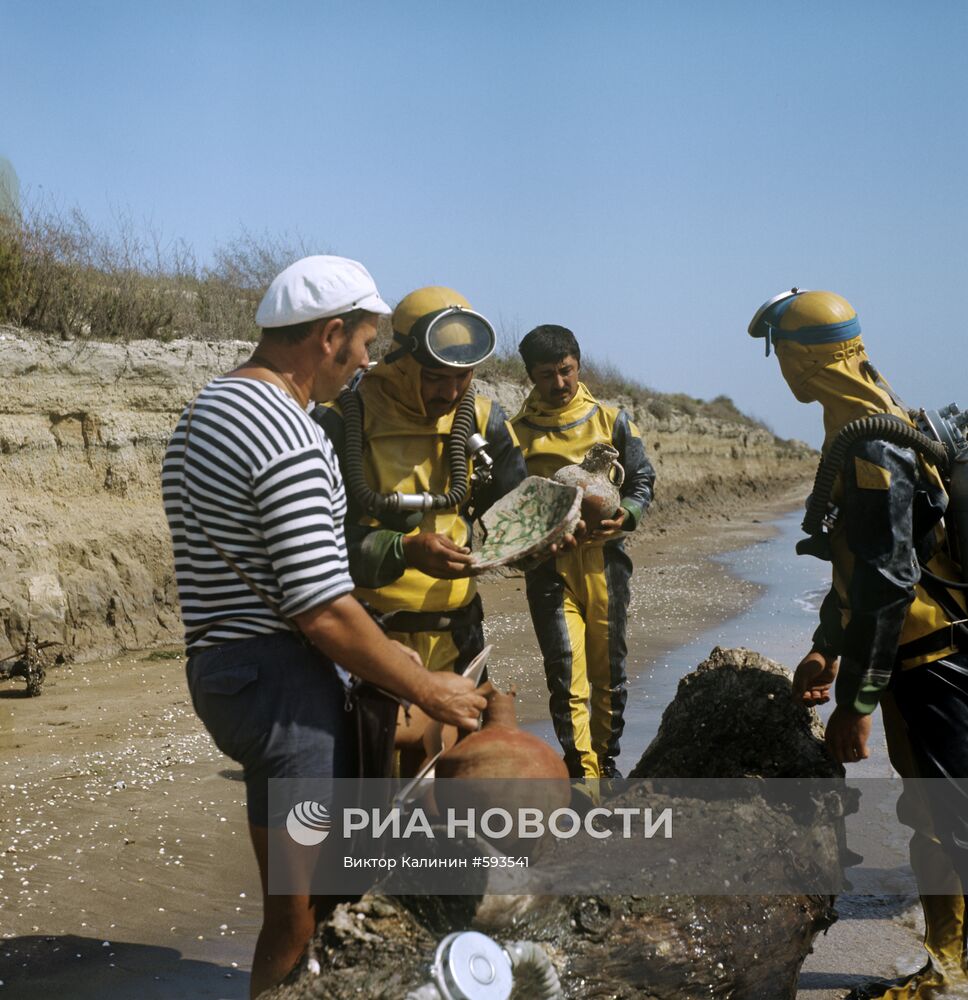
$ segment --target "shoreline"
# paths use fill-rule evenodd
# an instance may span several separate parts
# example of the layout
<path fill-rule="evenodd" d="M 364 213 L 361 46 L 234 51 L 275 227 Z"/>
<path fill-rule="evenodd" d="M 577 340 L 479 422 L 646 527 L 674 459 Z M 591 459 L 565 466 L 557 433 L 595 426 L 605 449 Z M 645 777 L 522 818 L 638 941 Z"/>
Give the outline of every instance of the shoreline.
<path fill-rule="evenodd" d="M 630 683 L 654 667 L 671 651 L 692 642 L 708 629 L 727 622 L 751 606 L 764 588 L 735 575 L 728 566 L 714 558 L 767 540 L 778 533 L 774 521 L 800 507 L 808 485 L 792 485 L 776 497 L 746 509 L 738 498 L 719 513 L 705 512 L 703 523 L 695 524 L 692 518 L 677 524 L 667 515 L 654 524 L 645 523 L 626 544 L 634 566 L 628 625 L 628 674 Z M 523 576 L 483 582 L 480 589 L 484 604 L 487 641 L 496 644 L 488 674 L 501 689 L 516 686 L 518 723 L 526 724 L 548 720 L 547 693 L 542 665 L 527 607 Z"/>
<path fill-rule="evenodd" d="M 247 996 L 249 963 L 261 917 L 261 896 L 248 838 L 239 768 L 217 751 L 191 709 L 180 651 L 154 650 L 52 669 L 43 697 L 26 699 L 20 681 L 0 683 L 0 752 L 7 764 L 7 781 L 0 792 L 0 995 L 47 998 L 52 989 L 63 988 L 79 1000 L 104 996 L 231 998 Z M 799 505 L 805 486 L 795 485 L 752 506 L 748 497 L 735 496 L 680 521 L 663 509 L 628 548 L 636 568 L 629 624 L 630 676 L 638 676 L 670 651 L 747 608 L 762 588 L 739 579 L 711 557 L 756 543 L 776 533 L 771 521 Z M 547 719 L 544 678 L 520 579 L 508 578 L 481 584 L 494 651 L 490 676 L 501 687 L 518 687 L 518 717 L 523 723 Z"/>

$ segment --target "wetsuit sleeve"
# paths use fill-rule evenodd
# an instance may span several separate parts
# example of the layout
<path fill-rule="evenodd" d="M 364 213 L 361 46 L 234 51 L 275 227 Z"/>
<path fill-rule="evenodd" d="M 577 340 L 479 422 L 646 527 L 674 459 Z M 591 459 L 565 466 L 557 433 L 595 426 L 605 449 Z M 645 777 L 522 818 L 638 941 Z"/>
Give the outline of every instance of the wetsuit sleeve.
<path fill-rule="evenodd" d="M 527 475 L 526 464 L 516 436 L 501 406 L 493 401 L 483 435 L 488 443 L 488 452 L 493 461 L 491 480 L 484 486 L 476 490 L 473 500 L 475 514 L 478 518 L 489 509 L 495 502 L 520 484 Z"/>
<path fill-rule="evenodd" d="M 913 453 L 882 441 L 864 441 L 849 450 L 843 473 L 846 543 L 854 560 L 847 589 L 851 617 L 845 628 L 836 691 L 836 703 L 865 715 L 873 711 L 891 678 L 904 621 L 915 594 L 914 587 L 920 576 L 913 544 L 913 504 L 917 472 Z"/>
<path fill-rule="evenodd" d="M 621 489 L 621 507 L 628 513 L 623 527 L 625 531 L 634 531 L 654 497 L 655 471 L 645 452 L 644 444 L 636 427 L 624 410 L 619 410 L 612 430 L 612 444 L 620 454 L 618 459 L 625 471 L 625 479 Z"/>
<path fill-rule="evenodd" d="M 311 414 L 312 419 L 320 426 L 329 438 L 340 461 L 341 471 L 343 467 L 344 425 L 341 413 L 332 406 L 317 405 Z"/>
<path fill-rule="evenodd" d="M 387 585 L 400 577 L 406 568 L 403 546 L 403 533 L 362 523 L 365 515 L 347 489 L 347 513 L 344 528 L 351 577 L 356 585 L 373 589 Z M 345 485 L 345 435 L 342 415 L 333 407 L 317 406 L 312 415 L 330 439 L 338 455 Z"/>
<path fill-rule="evenodd" d="M 843 646 L 842 614 L 839 599 L 835 590 L 832 586 L 822 601 L 819 611 L 819 624 L 813 635 L 811 650 L 820 652 L 829 658 L 839 657 Z"/>

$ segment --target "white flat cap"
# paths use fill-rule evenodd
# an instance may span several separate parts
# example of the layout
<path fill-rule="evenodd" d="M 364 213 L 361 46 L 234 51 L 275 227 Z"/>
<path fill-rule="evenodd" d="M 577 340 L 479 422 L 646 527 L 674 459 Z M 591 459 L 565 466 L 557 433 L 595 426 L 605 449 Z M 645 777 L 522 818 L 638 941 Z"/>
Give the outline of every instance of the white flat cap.
<path fill-rule="evenodd" d="M 358 308 L 377 314 L 390 315 L 392 311 L 380 296 L 372 276 L 361 263 L 347 258 L 330 255 L 315 255 L 300 259 L 285 269 L 274 279 L 259 306 L 256 315 L 256 324 L 261 328 L 281 327 L 338 315 Z"/>

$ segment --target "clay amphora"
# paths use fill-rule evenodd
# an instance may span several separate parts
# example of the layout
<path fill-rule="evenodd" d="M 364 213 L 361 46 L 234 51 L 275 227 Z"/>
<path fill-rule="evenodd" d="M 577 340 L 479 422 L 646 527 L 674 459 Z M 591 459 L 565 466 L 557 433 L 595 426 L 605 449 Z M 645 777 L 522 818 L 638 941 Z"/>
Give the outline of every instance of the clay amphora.
<path fill-rule="evenodd" d="M 539 737 L 519 730 L 514 709 L 515 692 L 505 694 L 488 682 L 479 690 L 488 699 L 481 730 L 465 737 L 443 755 L 436 764 L 435 772 L 436 778 L 496 778 L 500 779 L 535 778 L 568 778 L 567 768 L 558 753 Z"/>
<path fill-rule="evenodd" d="M 493 839 L 495 846 L 505 854 L 534 857 L 541 849 L 543 839 L 531 837 L 517 838 L 518 822 L 523 810 L 539 810 L 546 819 L 556 810 L 568 807 L 571 800 L 571 787 L 567 768 L 558 753 L 538 737 L 518 730 L 514 709 L 514 694 L 503 694 L 487 682 L 481 690 L 489 700 L 481 730 L 462 739 L 437 761 L 433 793 L 437 808 L 443 813 L 450 808 L 463 815 L 471 808 L 479 818 L 491 809 L 507 810 L 514 824 L 506 836 Z"/>
<path fill-rule="evenodd" d="M 621 501 L 619 489 L 624 481 L 624 469 L 617 460 L 618 450 L 606 443 L 596 443 L 590 447 L 580 464 L 564 466 L 556 472 L 553 478 L 564 485 L 581 487 L 584 492 L 582 504 L 582 517 L 589 531 L 594 531 L 602 521 L 612 518 L 619 509 Z"/>

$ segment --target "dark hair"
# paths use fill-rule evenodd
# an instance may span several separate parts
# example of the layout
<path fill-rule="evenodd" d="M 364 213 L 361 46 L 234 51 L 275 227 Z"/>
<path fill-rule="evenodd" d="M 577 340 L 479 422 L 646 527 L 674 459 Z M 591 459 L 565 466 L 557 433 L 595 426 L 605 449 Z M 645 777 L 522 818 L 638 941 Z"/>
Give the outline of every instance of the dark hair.
<path fill-rule="evenodd" d="M 529 374 L 537 364 L 556 363 L 571 355 L 580 365 L 581 355 L 579 345 L 572 331 L 562 326 L 550 324 L 536 326 L 522 340 L 518 349 Z"/>
<path fill-rule="evenodd" d="M 313 328 L 320 320 L 315 319 L 286 326 L 262 328 L 261 333 L 266 340 L 293 345 L 300 343 L 308 337 Z M 366 309 L 357 308 L 342 314 L 323 318 L 325 323 L 333 319 L 343 319 L 345 336 L 351 336 L 357 327 L 365 318 L 376 315 L 369 313 Z"/>

